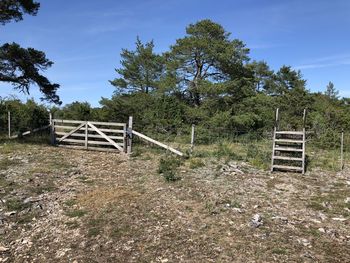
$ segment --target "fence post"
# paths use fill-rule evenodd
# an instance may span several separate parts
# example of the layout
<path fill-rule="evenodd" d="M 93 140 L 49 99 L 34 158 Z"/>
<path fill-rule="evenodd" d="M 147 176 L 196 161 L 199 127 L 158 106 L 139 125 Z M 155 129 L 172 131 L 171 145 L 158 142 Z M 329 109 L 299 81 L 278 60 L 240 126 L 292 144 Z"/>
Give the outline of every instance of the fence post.
<path fill-rule="evenodd" d="M 11 138 L 11 114 L 9 110 L 8 113 L 8 137 Z"/>
<path fill-rule="evenodd" d="M 128 137 L 127 144 L 127 154 L 131 154 L 132 152 L 132 135 L 133 121 L 133 117 L 131 116 L 129 116 L 128 129 L 127 133 Z"/>
<path fill-rule="evenodd" d="M 195 131 L 195 126 L 196 125 L 192 124 L 191 135 L 191 144 L 190 153 L 192 154 L 194 146 Z"/>
<path fill-rule="evenodd" d="M 85 125 L 85 149 L 88 149 L 88 122 L 86 122 Z"/>
<path fill-rule="evenodd" d="M 50 140 L 52 145 L 56 144 L 55 143 L 55 130 L 54 123 L 51 111 L 49 114 L 50 126 Z"/>
<path fill-rule="evenodd" d="M 341 137 L 341 170 L 345 169 L 344 168 L 344 160 L 343 156 L 344 152 L 344 133 L 342 130 Z"/>

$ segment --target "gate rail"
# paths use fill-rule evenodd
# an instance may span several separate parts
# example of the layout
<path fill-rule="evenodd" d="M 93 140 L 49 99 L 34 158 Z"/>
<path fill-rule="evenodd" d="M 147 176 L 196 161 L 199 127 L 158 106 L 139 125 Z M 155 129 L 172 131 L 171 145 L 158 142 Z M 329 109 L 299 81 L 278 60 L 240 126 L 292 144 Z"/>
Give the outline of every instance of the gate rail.
<path fill-rule="evenodd" d="M 52 119 L 52 128 L 53 142 L 59 146 L 64 147 L 80 149 L 86 149 L 104 151 L 115 151 L 126 152 L 127 146 L 127 127 L 126 123 L 102 122 L 96 122 L 72 120 Z"/>

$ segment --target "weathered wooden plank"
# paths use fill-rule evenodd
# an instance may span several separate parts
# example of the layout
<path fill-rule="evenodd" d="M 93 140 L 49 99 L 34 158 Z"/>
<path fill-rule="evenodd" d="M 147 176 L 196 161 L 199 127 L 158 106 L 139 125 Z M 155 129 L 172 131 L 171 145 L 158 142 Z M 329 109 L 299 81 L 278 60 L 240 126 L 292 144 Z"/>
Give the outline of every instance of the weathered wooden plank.
<path fill-rule="evenodd" d="M 276 134 L 283 135 L 303 135 L 303 132 L 297 131 L 276 131 Z"/>
<path fill-rule="evenodd" d="M 85 134 L 83 133 L 75 133 L 69 136 L 73 137 L 85 137 Z M 116 136 L 110 135 L 112 136 L 108 136 L 109 138 L 117 140 L 122 140 L 125 138 L 121 136 Z M 92 134 L 88 134 L 88 137 L 91 138 L 104 138 L 100 135 Z M 64 132 L 56 132 L 56 135 L 58 135 L 62 136 L 68 134 Z"/>
<path fill-rule="evenodd" d="M 136 135 L 145 140 L 155 144 L 172 152 L 180 156 L 183 156 L 183 153 L 169 146 L 155 140 L 149 137 L 134 130 L 132 130 L 132 134 Z"/>
<path fill-rule="evenodd" d="M 62 141 L 59 142 L 62 143 L 78 143 L 85 144 L 85 140 L 84 139 L 80 140 L 76 139 L 69 139 L 67 138 Z"/>
<path fill-rule="evenodd" d="M 279 151 L 294 152 L 303 152 L 303 149 L 292 148 L 286 147 L 276 147 L 275 146 L 274 151 Z"/>
<path fill-rule="evenodd" d="M 71 130 L 76 128 L 78 126 L 67 126 L 55 125 L 55 129 Z M 123 130 L 110 129 L 102 128 L 98 130 L 101 130 L 99 131 L 106 132 L 121 133 L 125 133 L 124 132 Z M 88 128 L 88 131 L 94 131 L 94 129 L 90 128 Z M 81 128 L 78 130 L 83 130 L 86 128 Z"/>
<path fill-rule="evenodd" d="M 295 157 L 283 156 L 274 156 L 273 159 L 279 160 L 283 160 L 298 161 L 304 161 L 302 160 L 304 159 Z"/>
<path fill-rule="evenodd" d="M 303 168 L 301 167 L 292 166 L 278 165 L 273 165 L 274 170 L 275 169 L 290 170 L 303 171 Z"/>
<path fill-rule="evenodd" d="M 53 122 L 61 124 L 78 124 L 85 123 L 85 121 L 73 120 L 55 119 L 53 119 Z M 122 127 L 126 126 L 126 123 L 107 122 L 102 122 L 92 121 L 94 122 L 89 122 L 95 125 L 99 125 L 114 126 L 122 126 Z"/>
<path fill-rule="evenodd" d="M 92 123 L 94 125 L 99 125 L 114 126 L 122 126 L 122 127 L 126 126 L 126 123 L 122 123 L 108 122 L 97 122 L 93 121 L 95 122 L 89 122 Z"/>
<path fill-rule="evenodd" d="M 104 145 L 115 146 L 110 143 L 111 142 L 101 141 L 88 141 L 88 145 Z M 63 141 L 61 142 L 73 143 L 77 143 L 86 144 L 86 143 L 85 139 L 80 140 L 76 139 L 66 139 Z M 116 143 L 120 146 L 123 147 L 123 144 L 121 143 Z"/>
<path fill-rule="evenodd" d="M 25 136 L 41 130 L 44 130 L 50 127 L 52 125 L 45 125 L 45 126 L 31 130 L 32 131 L 27 131 L 22 133 L 21 136 Z M 11 136 L 11 138 L 17 138 L 20 136 L 18 135 L 13 135 L 15 136 Z"/>
<path fill-rule="evenodd" d="M 131 116 L 129 116 L 128 126 L 128 130 L 127 147 L 127 154 L 131 154 L 132 152 L 132 138 L 133 122 L 133 117 Z"/>
<path fill-rule="evenodd" d="M 92 123 L 88 122 L 87 124 L 99 134 L 105 139 L 109 142 L 119 150 L 123 152 L 123 148 L 121 147 L 116 143 L 100 130 L 95 126 Z"/>
<path fill-rule="evenodd" d="M 54 119 L 53 118 L 53 122 L 56 123 L 65 124 L 63 123 L 72 124 L 79 124 L 84 123 L 87 121 L 72 120 L 55 119 Z"/>
<path fill-rule="evenodd" d="M 85 123 L 81 123 L 79 126 L 72 130 L 68 133 L 59 139 L 58 142 L 60 142 L 67 138 L 68 137 L 72 134 L 76 132 L 76 131 L 80 129 L 84 126 L 85 126 L 86 123 L 84 122 Z"/>
<path fill-rule="evenodd" d="M 278 142 L 281 143 L 293 143 L 302 144 L 303 142 L 303 140 L 299 140 L 285 139 L 275 139 L 275 142 L 278 143 Z"/>

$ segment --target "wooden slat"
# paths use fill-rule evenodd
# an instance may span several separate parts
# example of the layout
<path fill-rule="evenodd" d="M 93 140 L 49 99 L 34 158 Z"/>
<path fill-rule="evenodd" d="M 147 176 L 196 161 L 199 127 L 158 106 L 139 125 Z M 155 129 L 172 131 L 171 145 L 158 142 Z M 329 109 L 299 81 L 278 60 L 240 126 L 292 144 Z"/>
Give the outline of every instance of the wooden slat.
<path fill-rule="evenodd" d="M 285 135 L 303 135 L 303 132 L 295 131 L 276 131 L 276 134 Z"/>
<path fill-rule="evenodd" d="M 63 123 L 74 124 L 78 124 L 85 123 L 85 121 L 73 120 L 67 120 L 57 119 L 53 119 L 53 122 L 56 123 L 60 123 L 65 124 Z"/>
<path fill-rule="evenodd" d="M 101 141 L 88 141 L 88 145 L 106 145 L 115 146 L 110 143 L 111 142 Z M 66 139 L 63 141 L 62 142 L 74 143 L 78 143 L 85 144 L 85 138 L 84 140 L 70 139 Z M 116 143 L 120 146 L 123 147 L 123 144 L 121 143 Z"/>
<path fill-rule="evenodd" d="M 281 156 L 274 156 L 273 159 L 279 160 L 283 160 L 298 161 L 304 161 L 302 160 L 304 159 L 295 157 Z"/>
<path fill-rule="evenodd" d="M 287 147 L 276 147 L 275 146 L 274 151 L 279 151 L 294 152 L 303 152 L 303 149 L 299 149 Z"/>
<path fill-rule="evenodd" d="M 108 136 L 109 138 L 117 140 L 124 140 L 124 137 L 120 136 Z M 85 134 L 81 133 L 75 133 L 70 136 L 74 137 L 85 137 Z M 88 137 L 91 138 L 104 138 L 100 135 L 92 134 L 88 134 Z M 56 132 L 56 135 L 61 135 L 59 136 L 65 135 L 68 133 L 62 132 Z"/>
<path fill-rule="evenodd" d="M 87 124 L 98 133 L 105 139 L 109 142 L 119 150 L 123 152 L 123 148 L 121 147 L 111 139 L 105 134 L 101 131 L 103 129 L 99 129 L 91 123 L 89 121 Z"/>
<path fill-rule="evenodd" d="M 54 119 L 53 122 L 63 124 L 78 124 L 85 123 L 85 121 L 74 120 L 70 120 Z M 122 126 L 122 127 L 126 126 L 126 123 L 107 122 L 106 122 L 89 122 L 95 125 L 115 126 Z"/>
<path fill-rule="evenodd" d="M 155 144 L 172 152 L 180 156 L 183 156 L 183 153 L 169 146 L 155 140 L 134 130 L 132 130 L 132 134 L 136 135 L 143 139 Z"/>
<path fill-rule="evenodd" d="M 85 126 L 86 123 L 81 123 L 80 125 L 65 135 L 58 140 L 58 142 L 61 142 L 62 141 L 78 130 L 80 129 L 84 126 Z"/>
<path fill-rule="evenodd" d="M 301 167 L 292 166 L 278 165 L 273 165 L 274 170 L 275 169 L 290 170 L 303 171 L 303 168 Z"/>
<path fill-rule="evenodd" d="M 123 133 L 125 132 L 122 130 L 110 129 L 102 128 L 98 130 L 101 130 L 99 131 L 106 132 Z M 67 126 L 55 125 L 55 129 L 71 130 L 76 128 L 77 127 L 71 126 Z M 87 129 L 90 131 L 95 131 L 94 129 L 90 128 Z M 86 128 L 81 128 L 78 130 L 83 130 Z"/>
<path fill-rule="evenodd" d="M 89 122 L 92 123 L 94 125 L 99 125 L 114 126 L 122 126 L 122 127 L 126 126 L 126 123 L 122 123 L 106 122 Z"/>
<path fill-rule="evenodd" d="M 39 131 L 44 130 L 50 127 L 52 125 L 47 125 L 40 128 L 37 128 L 30 131 L 23 132 L 21 135 L 21 136 L 25 136 L 33 133 Z M 13 135 L 15 136 L 11 136 L 11 138 L 18 138 L 19 135 Z"/>
<path fill-rule="evenodd" d="M 298 140 L 284 139 L 275 139 L 275 142 L 278 143 L 278 142 L 283 143 L 295 143 L 302 144 L 303 142 L 302 140 Z"/>
<path fill-rule="evenodd" d="M 71 139 L 65 138 L 67 139 L 62 140 L 64 141 L 58 141 L 61 143 L 67 142 L 68 143 L 80 143 L 85 144 L 85 140 Z"/>

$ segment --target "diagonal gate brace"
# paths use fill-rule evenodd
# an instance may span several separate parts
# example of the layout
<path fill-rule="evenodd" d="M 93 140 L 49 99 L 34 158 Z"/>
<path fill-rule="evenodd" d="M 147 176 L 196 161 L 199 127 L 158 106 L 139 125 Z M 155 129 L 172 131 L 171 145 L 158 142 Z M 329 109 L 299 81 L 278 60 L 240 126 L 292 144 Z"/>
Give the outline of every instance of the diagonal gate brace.
<path fill-rule="evenodd" d="M 123 148 L 116 143 L 105 134 L 99 130 L 96 126 L 89 122 L 87 122 L 88 126 L 89 126 L 100 135 L 115 147 L 122 152 L 123 152 Z"/>

